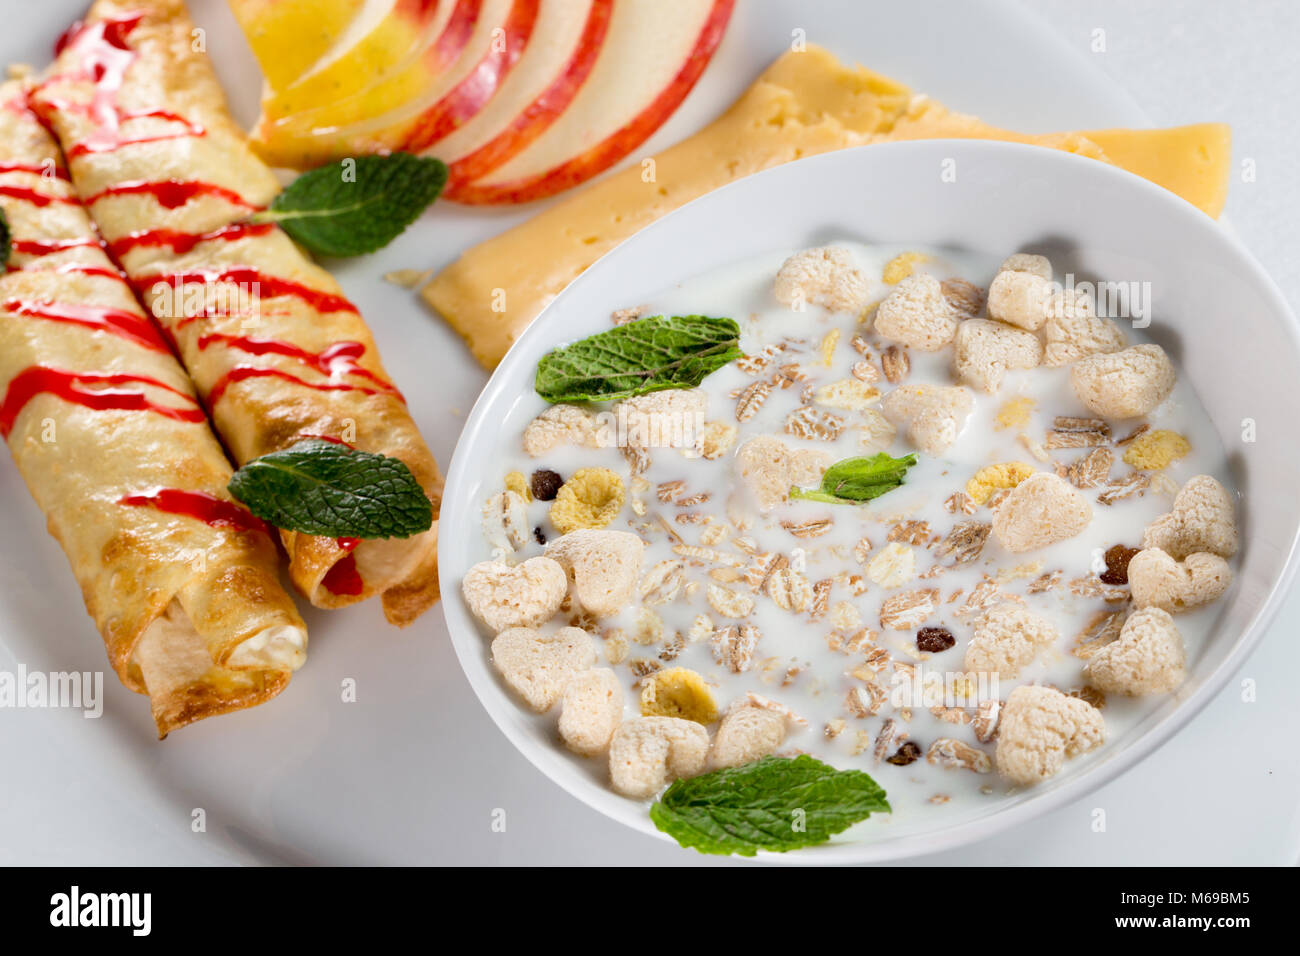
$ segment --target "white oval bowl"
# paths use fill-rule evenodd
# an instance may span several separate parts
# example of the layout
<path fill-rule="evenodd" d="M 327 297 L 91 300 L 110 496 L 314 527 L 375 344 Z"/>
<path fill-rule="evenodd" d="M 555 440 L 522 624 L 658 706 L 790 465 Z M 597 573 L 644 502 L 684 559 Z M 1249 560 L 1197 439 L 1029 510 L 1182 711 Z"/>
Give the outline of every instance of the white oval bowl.
<path fill-rule="evenodd" d="M 501 429 L 518 402 L 530 395 L 536 362 L 554 346 L 609 328 L 609 314 L 689 278 L 764 252 L 841 240 L 957 247 L 995 254 L 1022 249 L 1047 252 L 1058 272 L 1150 281 L 1155 322 L 1145 333 L 1165 348 L 1198 392 L 1229 455 L 1243 544 L 1234 581 L 1204 652 L 1189 662 L 1187 682 L 1126 733 L 1057 778 L 1005 798 L 952 824 L 906 833 L 856 827 L 823 846 L 761 858 L 801 863 L 873 862 L 933 852 L 982 838 L 1083 796 L 1104 784 L 1166 741 L 1220 690 L 1259 640 L 1295 573 L 1300 529 L 1300 444 L 1290 440 L 1300 419 L 1300 329 L 1278 289 L 1239 242 L 1192 205 L 1143 179 L 1094 160 L 1042 148 L 971 140 L 938 140 L 878 145 L 820 155 L 750 176 L 693 202 L 646 228 L 598 261 L 562 293 L 524 333 L 495 372 L 470 414 L 451 461 L 440 520 L 439 560 L 444 612 L 458 658 L 477 695 L 502 731 L 534 765 L 584 803 L 644 833 L 667 839 L 649 821 L 645 805 L 609 791 L 598 769 L 561 748 L 551 722 L 535 717 L 511 697 L 489 664 L 488 642 L 461 597 L 460 582 L 467 568 L 485 557 L 480 528 L 481 503 L 502 478 L 491 464 L 518 435 Z M 1251 419 L 1260 443 L 1242 442 L 1243 421 Z"/>

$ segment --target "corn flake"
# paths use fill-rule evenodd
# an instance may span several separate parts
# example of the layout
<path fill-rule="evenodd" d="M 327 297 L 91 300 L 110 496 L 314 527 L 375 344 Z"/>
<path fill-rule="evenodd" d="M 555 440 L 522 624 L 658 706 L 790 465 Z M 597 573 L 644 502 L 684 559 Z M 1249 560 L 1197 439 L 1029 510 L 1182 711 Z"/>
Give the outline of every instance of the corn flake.
<path fill-rule="evenodd" d="M 556 529 L 565 534 L 582 529 L 600 529 L 610 524 L 622 508 L 625 500 L 625 486 L 620 476 L 607 468 L 586 468 L 577 470 L 560 488 L 550 510 L 550 518 Z"/>
<path fill-rule="evenodd" d="M 986 504 L 996 491 L 1014 488 L 1036 471 L 1031 464 L 1016 461 L 990 465 L 980 469 L 966 484 L 966 494 L 978 505 Z"/>
<path fill-rule="evenodd" d="M 673 717 L 688 720 L 707 725 L 716 720 L 719 712 L 716 699 L 702 676 L 693 670 L 681 667 L 674 667 L 656 673 L 644 682 L 641 695 L 641 712 L 643 716 Z"/>
<path fill-rule="evenodd" d="M 1145 432 L 1130 442 L 1123 456 L 1124 462 L 1139 470 L 1157 471 L 1186 456 L 1191 450 L 1190 444 L 1185 437 L 1176 432 L 1168 430 L 1154 430 Z"/>

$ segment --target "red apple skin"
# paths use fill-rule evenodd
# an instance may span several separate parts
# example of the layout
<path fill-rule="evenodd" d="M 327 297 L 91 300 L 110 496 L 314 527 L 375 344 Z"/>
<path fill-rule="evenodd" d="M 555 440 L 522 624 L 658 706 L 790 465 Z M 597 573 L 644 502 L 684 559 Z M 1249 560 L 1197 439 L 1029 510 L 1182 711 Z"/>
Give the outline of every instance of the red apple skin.
<path fill-rule="evenodd" d="M 431 73 L 440 73 L 451 67 L 469 41 L 480 13 L 483 0 L 455 0 L 456 5 L 438 37 L 425 54 L 427 58 L 427 67 Z"/>
<path fill-rule="evenodd" d="M 504 33 L 504 43 L 493 42 L 471 72 L 434 104 L 415 118 L 400 148 L 410 152 L 420 152 L 450 133 L 477 113 L 489 100 L 523 53 L 535 26 L 541 0 L 514 0 L 502 29 Z"/>
<path fill-rule="evenodd" d="M 539 94 L 516 118 L 491 140 L 450 164 L 447 184 L 443 196 L 457 202 L 457 191 L 502 165 L 541 135 L 569 105 L 588 77 L 604 42 L 615 0 L 593 0 L 583 31 L 576 43 L 574 56 L 553 83 Z"/>
<path fill-rule="evenodd" d="M 445 198 L 472 205 L 520 204 L 548 197 L 577 185 L 609 168 L 649 138 L 672 114 L 697 82 L 721 39 L 734 7 L 735 0 L 716 0 L 689 56 L 674 78 L 645 109 L 625 125 L 585 152 L 546 172 L 514 181 L 490 185 L 466 184 L 457 188 L 454 195 L 444 192 Z"/>

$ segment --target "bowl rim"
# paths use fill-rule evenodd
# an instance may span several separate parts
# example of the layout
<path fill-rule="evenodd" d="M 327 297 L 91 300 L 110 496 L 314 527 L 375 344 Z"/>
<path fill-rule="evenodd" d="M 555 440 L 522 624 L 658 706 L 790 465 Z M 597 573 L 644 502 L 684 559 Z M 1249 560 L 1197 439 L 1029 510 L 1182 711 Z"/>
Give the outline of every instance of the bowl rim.
<path fill-rule="evenodd" d="M 1300 324 L 1281 290 L 1235 233 L 1174 193 L 1124 169 L 1086 157 L 1033 145 L 974 139 L 931 139 L 865 145 L 806 157 L 740 178 L 665 214 L 607 252 L 570 283 L 531 322 L 493 372 L 466 419 L 449 464 L 442 503 L 455 505 L 471 470 L 469 451 L 491 427 L 483 413 L 510 384 L 519 382 L 518 368 L 535 343 L 544 337 L 559 342 L 548 327 L 574 289 L 586 284 L 610 257 L 632 253 L 645 237 L 673 229 L 686 211 L 713 204 L 721 194 L 763 188 L 768 181 L 814 175 L 819 167 L 872 162 L 872 157 L 912 152 L 917 163 L 965 154 L 1019 156 L 1027 162 L 1059 167 L 1048 172 L 1071 177 L 1077 171 L 1112 179 L 1116 189 L 1144 191 L 1164 206 L 1171 218 L 1210 235 L 1247 275 L 1282 321 L 1293 348 L 1300 355 Z M 1278 576 L 1225 657 L 1194 692 L 1119 752 L 1074 774 L 1043 795 L 970 819 L 914 834 L 850 843 L 831 843 L 783 853 L 760 851 L 752 860 L 800 865 L 878 863 L 938 852 L 991 837 L 1098 790 L 1169 741 L 1219 693 L 1262 639 L 1300 570 L 1300 526 L 1292 535 Z M 460 597 L 460 568 L 454 576 L 443 554 L 445 537 L 439 530 L 439 570 L 442 611 L 461 670 L 494 723 L 527 760 L 555 784 L 597 812 L 642 833 L 673 844 L 673 839 L 655 828 L 646 813 L 635 821 L 614 815 L 598 804 L 586 786 L 574 787 L 560 781 L 550 768 L 570 757 L 557 746 L 538 747 L 497 711 L 501 689 L 481 660 L 470 663 L 469 654 L 483 654 L 483 636 Z"/>

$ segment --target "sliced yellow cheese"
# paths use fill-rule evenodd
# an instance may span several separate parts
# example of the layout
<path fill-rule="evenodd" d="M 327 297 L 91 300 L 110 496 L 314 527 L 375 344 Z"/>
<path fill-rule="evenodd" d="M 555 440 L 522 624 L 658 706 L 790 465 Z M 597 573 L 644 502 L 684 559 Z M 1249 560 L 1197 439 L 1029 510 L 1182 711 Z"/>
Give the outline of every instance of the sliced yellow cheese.
<path fill-rule="evenodd" d="M 493 368 L 526 326 L 565 286 L 602 255 L 646 225 L 687 202 L 743 176 L 805 156 L 858 145 L 910 139 L 955 137 L 1007 140 L 1059 149 L 1122 166 L 1174 191 L 1213 216 L 1222 209 L 1230 158 L 1228 129 L 1216 124 L 1147 131 L 1116 130 L 1029 135 L 998 129 L 912 93 L 903 85 L 860 67 L 846 67 L 825 51 L 811 46 L 804 52 L 790 52 L 778 59 L 726 113 L 703 130 L 643 164 L 629 168 L 586 187 L 527 222 L 468 250 L 424 288 L 421 295 L 464 337 L 478 362 Z"/>
<path fill-rule="evenodd" d="M 932 99 L 923 96 L 917 98 L 897 120 L 889 132 L 879 137 L 878 141 L 892 141 L 945 138 L 969 138 L 1013 142 L 1048 147 L 1100 160 L 1106 159 L 1100 147 L 1087 139 L 1085 134 L 1071 132 L 1038 134 L 1023 134 L 991 126 L 973 116 L 953 112 Z"/>

